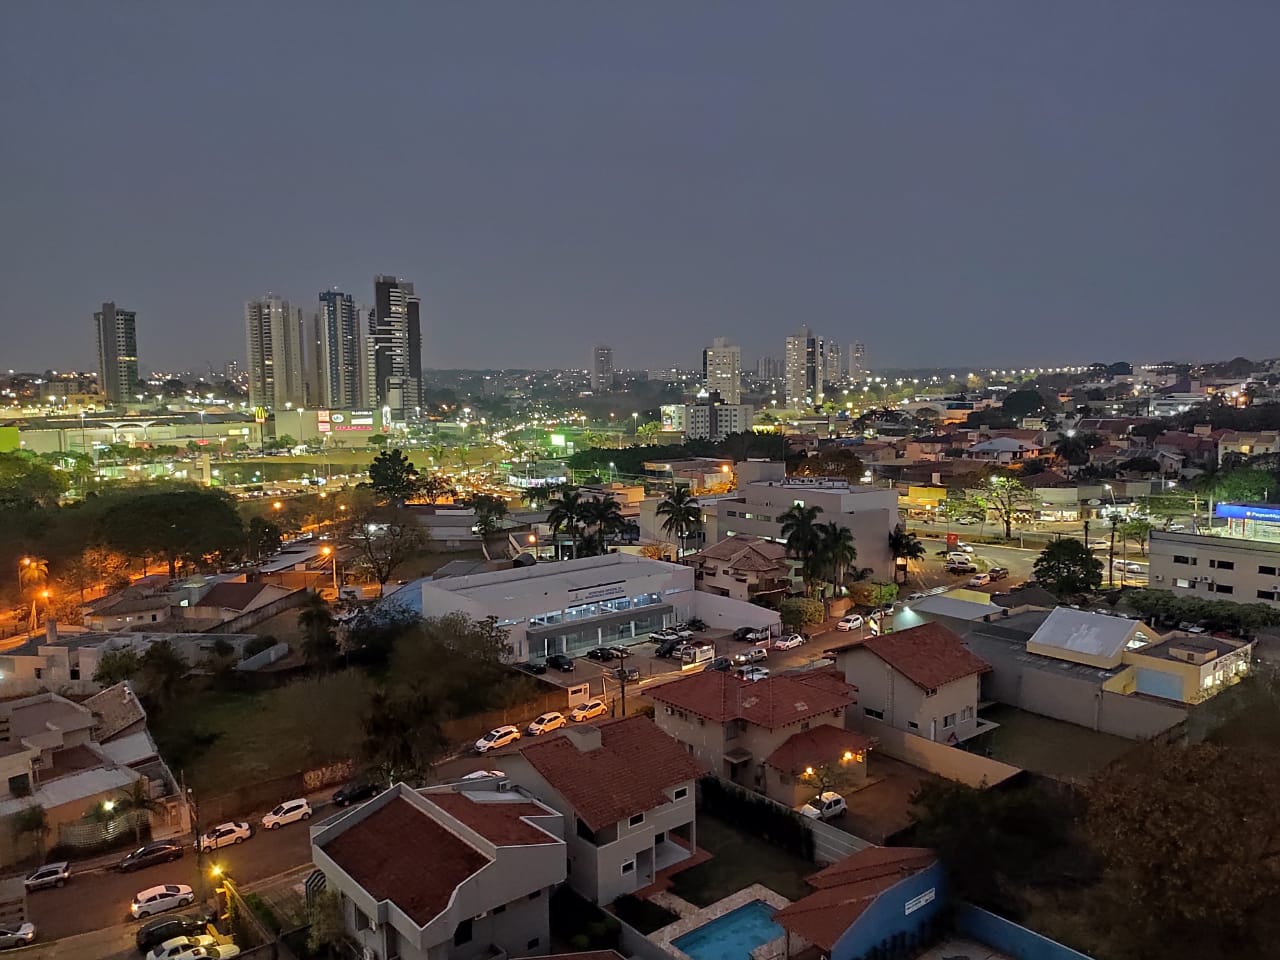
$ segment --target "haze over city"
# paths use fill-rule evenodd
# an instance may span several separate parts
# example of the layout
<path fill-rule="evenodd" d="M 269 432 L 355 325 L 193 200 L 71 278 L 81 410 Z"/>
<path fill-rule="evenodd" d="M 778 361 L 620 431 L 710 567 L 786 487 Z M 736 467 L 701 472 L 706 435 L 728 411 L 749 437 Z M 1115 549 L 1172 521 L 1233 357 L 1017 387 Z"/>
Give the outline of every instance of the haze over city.
<path fill-rule="evenodd" d="M 1274 353 L 1280 137 L 1272 100 L 1280 84 L 1276 5 L 979 3 L 914 7 L 811 3 L 797 11 L 774 3 L 465 5 L 289 3 L 195 6 L 149 3 L 65 6 L 30 2 L 0 8 L 0 175 L 5 181 L 0 368 L 93 367 L 92 313 L 107 299 L 137 311 L 142 369 L 206 369 L 244 358 L 244 302 L 271 292 L 309 306 L 331 285 L 371 301 L 374 274 L 393 273 L 413 282 L 421 299 L 424 367 L 585 367 L 588 343 L 611 342 L 620 368 L 693 363 L 711 336 L 732 335 L 748 359 L 781 354 L 783 338 L 805 323 L 845 342 L 864 341 L 877 367 L 1193 358 L 1211 340 L 1221 355 Z"/>

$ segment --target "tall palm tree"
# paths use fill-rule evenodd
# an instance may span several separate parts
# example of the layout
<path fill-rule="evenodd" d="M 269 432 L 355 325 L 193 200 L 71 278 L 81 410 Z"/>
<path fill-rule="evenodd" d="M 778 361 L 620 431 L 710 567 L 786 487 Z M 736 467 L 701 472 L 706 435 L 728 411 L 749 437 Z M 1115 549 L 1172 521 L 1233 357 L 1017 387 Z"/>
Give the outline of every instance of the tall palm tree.
<path fill-rule="evenodd" d="M 815 577 L 818 556 L 821 543 L 818 531 L 818 516 L 822 511 L 821 507 L 795 504 L 779 517 L 788 555 L 800 562 L 802 575 L 805 583 L 806 593 L 811 593 Z"/>
<path fill-rule="evenodd" d="M 888 536 L 888 544 L 893 558 L 906 560 L 909 567 L 910 562 L 922 560 L 926 555 L 926 548 L 915 535 L 907 532 L 903 526 L 899 523 Z M 897 568 L 895 563 L 894 579 L 897 580 Z M 906 572 L 904 568 L 904 583 L 906 576 Z"/>
<path fill-rule="evenodd" d="M 438 469 L 444 464 L 448 454 L 448 447 L 441 443 L 435 443 L 428 446 L 426 450 L 433 466 Z"/>
<path fill-rule="evenodd" d="M 567 489 L 561 493 L 559 497 L 548 501 L 550 509 L 548 514 L 547 521 L 553 532 L 558 535 L 563 530 L 570 535 L 573 556 L 577 557 L 578 531 L 583 519 L 583 503 L 581 493 L 575 489 Z"/>
<path fill-rule="evenodd" d="M 584 501 L 582 507 L 582 520 L 588 531 L 588 535 L 594 538 L 594 545 L 599 553 L 605 553 L 608 538 L 622 530 L 626 524 L 618 501 L 611 497 L 593 497 Z"/>
<path fill-rule="evenodd" d="M 656 509 L 656 515 L 662 519 L 662 529 L 667 535 L 678 539 L 677 560 L 684 554 L 686 538 L 698 531 L 701 525 L 701 510 L 699 502 L 693 495 L 688 487 L 677 486 L 667 498 L 660 502 Z"/>
<path fill-rule="evenodd" d="M 838 593 L 848 571 L 857 558 L 857 552 L 853 534 L 849 528 L 832 521 L 821 525 L 817 528 L 819 537 L 818 558 L 825 573 L 829 573 L 833 589 L 833 596 Z"/>
<path fill-rule="evenodd" d="M 127 790 L 118 796 L 115 801 L 115 809 L 133 814 L 133 825 L 135 833 L 135 843 L 141 843 L 141 829 L 144 819 L 148 819 L 150 815 L 163 809 L 164 805 L 150 796 L 145 779 L 141 778 L 132 782 Z M 138 814 L 147 814 L 145 818 Z"/>

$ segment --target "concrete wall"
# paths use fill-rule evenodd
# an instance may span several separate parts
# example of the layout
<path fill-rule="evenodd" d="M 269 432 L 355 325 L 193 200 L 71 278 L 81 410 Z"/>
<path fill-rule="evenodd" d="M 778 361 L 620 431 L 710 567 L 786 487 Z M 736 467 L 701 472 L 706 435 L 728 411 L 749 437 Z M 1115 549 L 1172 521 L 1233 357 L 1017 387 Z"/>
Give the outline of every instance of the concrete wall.
<path fill-rule="evenodd" d="M 930 867 L 899 882 L 878 896 L 836 942 L 830 956 L 832 960 L 856 960 L 865 956 L 883 941 L 901 933 L 907 934 L 924 928 L 940 914 L 946 905 L 947 895 L 945 874 L 940 864 L 936 863 Z M 907 914 L 907 906 L 921 903 Z"/>
<path fill-rule="evenodd" d="M 1021 772 L 1019 768 L 948 745 L 934 742 L 863 719 L 853 723 L 851 727 L 879 738 L 878 752 L 946 778 L 975 787 L 995 785 Z"/>
<path fill-rule="evenodd" d="M 846 680 L 858 688 L 858 713 L 870 722 L 876 721 L 865 712 L 869 709 L 884 713 L 882 724 L 940 742 L 958 742 L 977 730 L 976 710 L 979 697 L 980 679 L 977 675 L 946 684 L 931 696 L 869 650 L 855 648 L 837 653 L 836 662 L 845 674 Z M 947 718 L 952 716 L 956 719 L 949 726 Z"/>
<path fill-rule="evenodd" d="M 299 589 L 262 606 L 248 611 L 230 620 L 216 625 L 202 632 L 213 633 L 239 633 L 259 624 L 283 611 L 299 607 L 306 602 L 308 591 L 304 589 Z"/>
<path fill-rule="evenodd" d="M 772 636 L 781 636 L 780 616 L 777 611 L 739 600 L 699 591 L 695 591 L 692 596 L 692 613 L 707 623 L 709 629 L 735 629 L 744 626 L 770 630 Z"/>
<path fill-rule="evenodd" d="M 1092 960 L 1088 956 L 983 909 L 969 904 L 958 904 L 954 912 L 954 922 L 956 930 L 963 935 L 1002 952 L 1018 960 Z"/>

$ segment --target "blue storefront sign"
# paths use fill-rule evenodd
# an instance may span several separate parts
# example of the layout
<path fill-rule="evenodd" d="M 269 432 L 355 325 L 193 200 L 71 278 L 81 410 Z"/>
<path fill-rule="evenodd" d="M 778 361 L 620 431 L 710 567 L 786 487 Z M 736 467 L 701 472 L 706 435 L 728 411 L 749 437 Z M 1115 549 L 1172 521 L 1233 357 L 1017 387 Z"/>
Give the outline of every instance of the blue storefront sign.
<path fill-rule="evenodd" d="M 1280 524 L 1280 507 L 1236 504 L 1218 503 L 1215 508 L 1215 514 L 1218 518 L 1234 520 L 1247 520 L 1259 522 Z"/>

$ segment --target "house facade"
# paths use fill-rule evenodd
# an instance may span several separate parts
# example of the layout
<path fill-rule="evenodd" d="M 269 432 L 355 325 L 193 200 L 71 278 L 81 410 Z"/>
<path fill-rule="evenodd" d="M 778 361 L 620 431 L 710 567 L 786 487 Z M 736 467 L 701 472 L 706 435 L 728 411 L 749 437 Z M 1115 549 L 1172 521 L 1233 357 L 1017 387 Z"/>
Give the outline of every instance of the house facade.
<path fill-rule="evenodd" d="M 681 559 L 682 564 L 695 568 L 695 589 L 746 602 L 762 597 L 781 598 L 792 586 L 791 565 L 787 557 L 785 546 L 775 541 L 749 536 L 734 536 Z"/>

